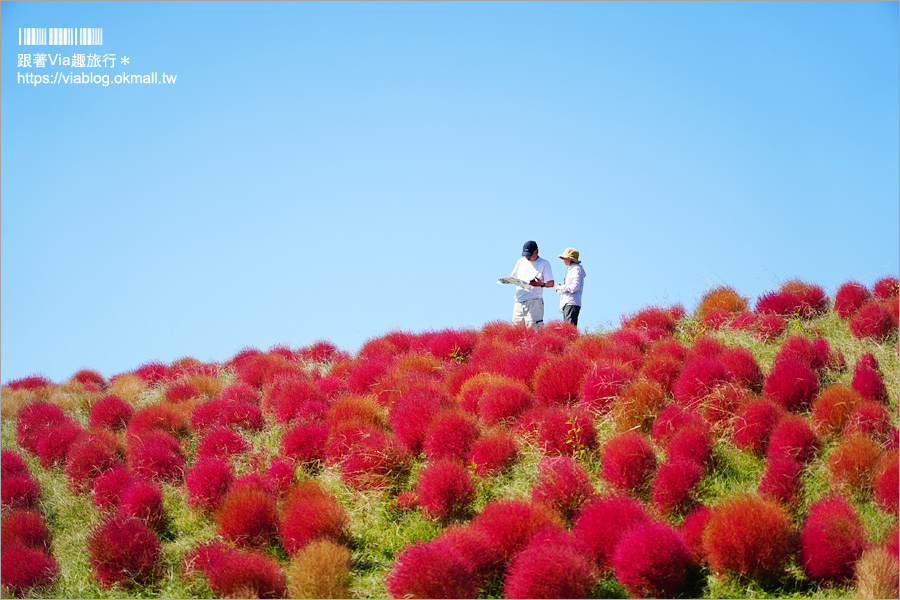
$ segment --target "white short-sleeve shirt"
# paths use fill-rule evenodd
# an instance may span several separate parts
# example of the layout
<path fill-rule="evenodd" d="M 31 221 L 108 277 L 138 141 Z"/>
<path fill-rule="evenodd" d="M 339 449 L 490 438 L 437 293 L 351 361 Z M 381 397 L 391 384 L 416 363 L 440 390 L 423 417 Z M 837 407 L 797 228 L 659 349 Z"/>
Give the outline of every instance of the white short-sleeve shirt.
<path fill-rule="evenodd" d="M 548 261 L 540 257 L 531 262 L 524 255 L 516 263 L 510 277 L 517 278 L 527 283 L 537 276 L 545 283 L 553 280 L 553 276 L 551 267 Z M 542 299 L 543 295 L 543 287 L 533 288 L 530 292 L 517 287 L 515 295 L 516 301 L 522 302 L 533 299 Z"/>

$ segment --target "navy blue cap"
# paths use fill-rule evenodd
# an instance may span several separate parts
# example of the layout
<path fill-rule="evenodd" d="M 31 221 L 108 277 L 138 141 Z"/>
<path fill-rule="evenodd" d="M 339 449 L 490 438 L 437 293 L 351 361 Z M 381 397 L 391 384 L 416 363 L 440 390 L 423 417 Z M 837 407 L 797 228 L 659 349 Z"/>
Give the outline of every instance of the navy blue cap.
<path fill-rule="evenodd" d="M 523 249 L 522 256 L 530 258 L 538 249 L 538 247 L 535 241 L 528 241 L 524 244 Z"/>

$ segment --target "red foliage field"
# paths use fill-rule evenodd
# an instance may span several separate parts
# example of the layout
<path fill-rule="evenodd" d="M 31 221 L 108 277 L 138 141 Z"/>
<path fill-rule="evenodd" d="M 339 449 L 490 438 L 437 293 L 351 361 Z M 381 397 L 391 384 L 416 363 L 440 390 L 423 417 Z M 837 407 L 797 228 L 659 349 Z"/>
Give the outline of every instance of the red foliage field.
<path fill-rule="evenodd" d="M 2 593 L 15 596 L 74 595 L 73 580 L 93 582 L 87 594 L 148 595 L 157 590 L 248 597 L 282 597 L 301 588 L 398 597 L 583 597 L 624 594 L 636 597 L 735 595 L 751 580 L 773 595 L 796 592 L 811 581 L 850 593 L 857 563 L 868 548 L 897 546 L 897 277 L 883 277 L 870 288 L 854 280 L 839 286 L 833 304 L 821 287 L 793 279 L 751 302 L 726 285 L 710 290 L 692 315 L 680 307 L 649 306 L 624 317 L 615 331 L 588 334 L 554 320 L 538 331 L 495 321 L 473 329 L 388 333 L 366 341 L 354 356 L 322 340 L 301 348 L 243 349 L 224 363 L 150 361 L 108 379 L 86 368 L 60 384 L 36 374 L 3 385 L 2 524 Z M 77 560 L 62 550 L 73 546 L 66 510 L 87 512 Z M 91 572 L 71 576 L 78 564 Z"/>

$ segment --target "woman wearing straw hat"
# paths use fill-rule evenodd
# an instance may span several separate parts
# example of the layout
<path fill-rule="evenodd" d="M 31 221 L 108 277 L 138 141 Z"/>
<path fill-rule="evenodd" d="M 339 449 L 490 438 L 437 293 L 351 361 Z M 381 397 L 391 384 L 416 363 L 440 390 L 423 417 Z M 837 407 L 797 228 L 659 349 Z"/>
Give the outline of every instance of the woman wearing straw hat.
<path fill-rule="evenodd" d="M 574 248 L 569 247 L 559 256 L 567 266 L 567 271 L 563 283 L 557 284 L 556 291 L 560 297 L 560 311 L 563 315 L 565 321 L 577 326 L 578 317 L 581 308 L 583 284 L 586 273 L 579 260 L 579 252 Z"/>

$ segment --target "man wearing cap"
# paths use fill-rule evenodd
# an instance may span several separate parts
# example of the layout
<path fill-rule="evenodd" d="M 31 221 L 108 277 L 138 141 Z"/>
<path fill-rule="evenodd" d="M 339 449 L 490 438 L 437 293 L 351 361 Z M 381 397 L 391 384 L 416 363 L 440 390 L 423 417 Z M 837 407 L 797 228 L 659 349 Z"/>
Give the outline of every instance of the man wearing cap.
<path fill-rule="evenodd" d="M 570 247 L 558 256 L 565 262 L 567 269 L 564 282 L 556 287 L 556 291 L 560 297 L 560 309 L 565 321 L 577 326 L 578 317 L 580 312 L 584 278 L 586 274 L 580 263 L 578 250 Z"/>
<path fill-rule="evenodd" d="M 529 327 L 540 327 L 543 322 L 544 307 L 543 302 L 543 288 L 548 287 L 553 288 L 554 284 L 552 270 L 549 262 L 538 255 L 538 247 L 535 241 L 527 241 L 523 247 L 522 257 L 517 261 L 510 276 L 528 283 L 534 287 L 530 291 L 517 287 L 513 315 L 513 324 L 524 323 Z"/>

